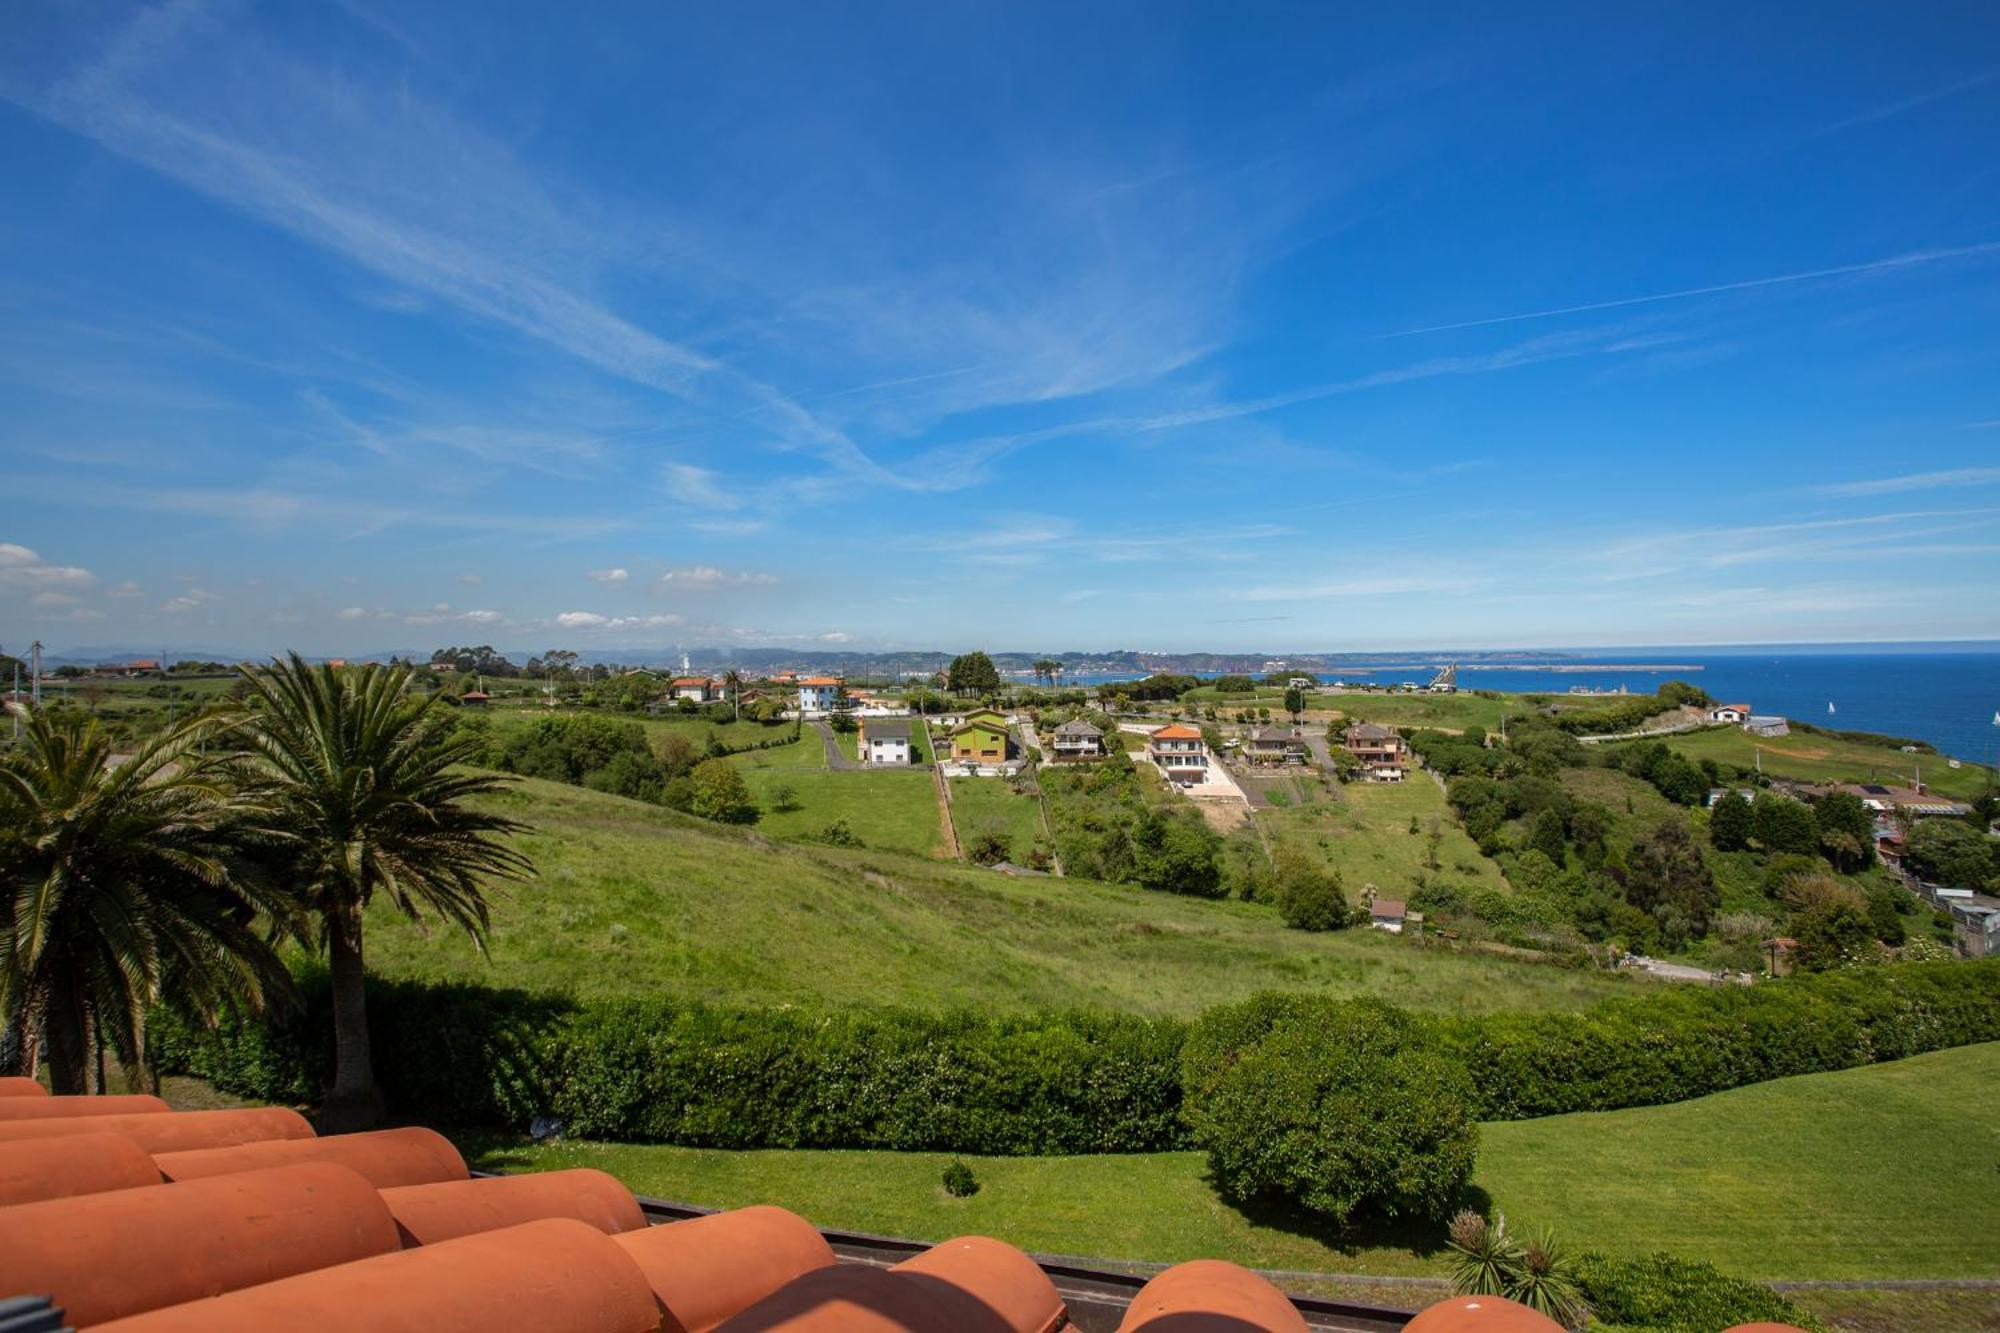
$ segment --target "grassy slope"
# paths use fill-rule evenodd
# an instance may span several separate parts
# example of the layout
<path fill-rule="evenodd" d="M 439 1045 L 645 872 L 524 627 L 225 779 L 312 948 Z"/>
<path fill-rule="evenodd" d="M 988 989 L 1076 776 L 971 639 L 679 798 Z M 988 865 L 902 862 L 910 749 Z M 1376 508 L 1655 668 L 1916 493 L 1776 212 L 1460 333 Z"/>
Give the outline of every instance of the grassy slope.
<path fill-rule="evenodd" d="M 1292 844 L 1320 856 L 1340 872 L 1350 896 L 1358 901 L 1365 885 L 1373 882 L 1385 897 L 1408 897 L 1419 873 L 1467 887 L 1509 889 L 1497 865 L 1483 855 L 1458 824 L 1438 787 L 1428 774 L 1416 771 L 1402 784 L 1351 783 L 1340 789 L 1341 800 L 1259 811 L 1256 818 L 1274 845 Z M 1440 821 L 1439 871 L 1425 870 L 1430 822 Z M 1411 818 L 1418 819 L 1420 833 L 1408 832 Z"/>
<path fill-rule="evenodd" d="M 1042 830 L 1039 802 L 1033 795 L 1016 794 L 1008 781 L 995 778 L 951 778 L 952 817 L 961 846 L 968 847 L 983 834 L 993 832 L 1008 838 L 1010 860 L 1024 864 L 1033 848 L 1049 846 Z"/>
<path fill-rule="evenodd" d="M 1919 764 L 1924 782 L 1937 793 L 1971 800 L 1987 789 L 1988 769 L 1968 762 L 1954 770 L 1937 754 L 1909 755 L 1890 743 L 1872 744 L 1801 732 L 1778 738 L 1757 738 L 1733 726 L 1705 730 L 1667 739 L 1670 747 L 1694 760 L 1709 758 L 1748 769 L 1754 766 L 1760 750 L 1765 774 L 1809 781 L 1886 782 L 1907 783 Z"/>
<path fill-rule="evenodd" d="M 1983 1104 L 2000 1072 L 2000 1045 L 1988 1044 L 1866 1069 L 1788 1079 L 1666 1107 L 1485 1126 L 1476 1183 L 1519 1226 L 1553 1225 L 1570 1247 L 1632 1252 L 1666 1248 L 1746 1276 L 1770 1279 L 2000 1276 L 2000 1255 L 1990 1243 L 2000 1224 L 2000 1192 L 1991 1187 L 1997 1133 L 1965 1113 Z M 1440 1239 L 1434 1232 L 1339 1239 L 1279 1217 L 1251 1218 L 1222 1202 L 1204 1180 L 1203 1159 L 1196 1153 L 1045 1159 L 969 1159 L 984 1188 L 969 1200 L 952 1199 L 938 1184 L 946 1155 L 851 1152 L 741 1152 L 579 1143 L 487 1149 L 484 1164 L 521 1170 L 597 1165 L 644 1193 L 732 1207 L 761 1201 L 791 1206 L 818 1223 L 931 1239 L 977 1231 L 1038 1251 L 1160 1261 L 1209 1256 L 1256 1266 L 1326 1272 L 1416 1273 L 1441 1271 Z"/>
<path fill-rule="evenodd" d="M 1374 995 L 1428 1008 L 1566 1007 L 1630 989 L 1627 979 L 1430 951 L 1366 930 L 1321 937 L 1284 929 L 1269 907 L 1197 901 L 1077 880 L 1013 880 L 986 871 L 871 850 L 849 851 L 775 843 L 761 832 L 722 828 L 631 801 L 558 784 L 529 781 L 492 803 L 538 828 L 520 840 L 540 874 L 495 904 L 490 963 L 448 931 L 419 932 L 379 903 L 369 922 L 370 966 L 385 975 L 449 978 L 600 994 L 655 992 L 747 1003 L 830 1001 L 1014 1008 L 1093 1004 L 1147 1013 L 1186 1014 L 1269 987 Z M 925 774 L 826 774 L 847 783 L 907 778 L 929 799 Z M 934 805 L 913 825 L 932 837 Z"/>

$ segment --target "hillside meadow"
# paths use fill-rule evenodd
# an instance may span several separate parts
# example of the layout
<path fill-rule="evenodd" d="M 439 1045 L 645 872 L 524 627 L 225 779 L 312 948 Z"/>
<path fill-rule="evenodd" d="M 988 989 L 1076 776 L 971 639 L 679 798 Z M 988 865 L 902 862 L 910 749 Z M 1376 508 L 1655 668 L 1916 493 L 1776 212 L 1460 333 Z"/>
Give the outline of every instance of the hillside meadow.
<path fill-rule="evenodd" d="M 528 780 L 484 804 L 534 826 L 516 840 L 538 867 L 535 879 L 497 892 L 486 956 L 451 931 L 414 927 L 378 901 L 368 923 L 370 969 L 387 976 L 614 995 L 668 991 L 680 997 L 755 1004 L 823 1002 L 1017 1010 L 1094 1005 L 1139 1013 L 1186 1015 L 1266 988 L 1380 996 L 1417 1008 L 1458 1011 L 1576 1006 L 1647 983 L 1621 977 L 1455 953 L 1364 929 L 1319 936 L 1287 929 L 1266 905 L 1195 900 L 1077 879 L 1021 878 L 910 855 L 785 843 L 760 830 L 716 826 L 644 804 L 561 784 Z M 928 782 L 922 775 L 825 774 L 825 779 L 886 776 Z M 921 826 L 927 837 L 938 825 L 933 801 Z"/>
<path fill-rule="evenodd" d="M 1717 727 L 1665 738 L 1669 747 L 1698 763 L 1705 758 L 1750 770 L 1761 764 L 1764 774 L 1817 782 L 1880 782 L 1907 785 L 1917 774 L 1932 791 L 1967 801 L 1984 793 L 1992 779 L 1989 769 L 1981 765 L 1963 761 L 1954 769 L 1943 755 L 1926 752 L 1909 754 L 1887 741 L 1866 741 L 1796 730 L 1787 736 L 1771 738 L 1756 737 L 1735 727 Z"/>
<path fill-rule="evenodd" d="M 1769 1280 L 2000 1277 L 1992 1236 L 2000 1233 L 2000 1193 L 1991 1186 L 1997 1131 L 1967 1118 L 2000 1079 L 2000 1045 L 1986 1043 L 1853 1070 L 1783 1079 L 1671 1105 L 1483 1125 L 1474 1188 L 1517 1227 L 1551 1226 L 1569 1249 L 1637 1253 L 1660 1249 L 1711 1262 L 1734 1275 Z M 609 1171 L 642 1193 L 720 1207 L 777 1202 L 819 1224 L 932 1240 L 968 1233 L 989 1234 L 1037 1252 L 1163 1262 L 1206 1256 L 1272 1269 L 1393 1275 L 1441 1274 L 1445 1269 L 1441 1227 L 1335 1233 L 1308 1219 L 1232 1207 L 1215 1194 L 1199 1152 L 1046 1158 L 965 1158 L 983 1187 L 972 1198 L 952 1198 L 938 1182 L 951 1154 L 764 1150 L 743 1152 L 577 1142 L 531 1146 L 477 1139 L 470 1144 L 481 1166 L 514 1171 L 589 1166 Z"/>

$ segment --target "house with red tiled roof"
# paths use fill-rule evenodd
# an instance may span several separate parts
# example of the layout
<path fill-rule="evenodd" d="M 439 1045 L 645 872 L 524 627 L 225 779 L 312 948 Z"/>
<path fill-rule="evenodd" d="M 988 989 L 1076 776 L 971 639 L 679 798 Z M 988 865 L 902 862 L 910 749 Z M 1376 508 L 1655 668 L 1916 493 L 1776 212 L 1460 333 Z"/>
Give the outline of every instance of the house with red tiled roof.
<path fill-rule="evenodd" d="M 797 683 L 797 703 L 802 713 L 809 715 L 824 713 L 831 709 L 843 686 L 842 678 L 833 676 L 814 676 L 800 679 Z"/>
<path fill-rule="evenodd" d="M 1200 729 L 1183 724 L 1171 724 L 1154 730 L 1147 740 L 1146 755 L 1171 781 L 1184 784 L 1195 784 L 1206 781 L 1210 757 Z"/>
<path fill-rule="evenodd" d="M 1710 723 L 1739 725 L 1748 721 L 1751 715 L 1751 705 L 1743 703 L 1720 704 L 1708 711 L 1707 718 Z"/>
<path fill-rule="evenodd" d="M 708 677 L 681 676 L 671 681 L 670 690 L 675 699 L 687 699 L 699 703 L 707 703 L 719 697 L 719 683 Z"/>

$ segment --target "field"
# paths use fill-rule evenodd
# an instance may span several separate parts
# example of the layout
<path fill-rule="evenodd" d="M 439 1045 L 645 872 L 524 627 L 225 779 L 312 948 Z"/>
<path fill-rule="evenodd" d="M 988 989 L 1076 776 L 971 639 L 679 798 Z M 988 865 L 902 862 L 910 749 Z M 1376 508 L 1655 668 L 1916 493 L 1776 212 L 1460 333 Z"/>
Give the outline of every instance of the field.
<path fill-rule="evenodd" d="M 1076 879 L 1014 879 L 979 869 L 867 849 L 846 850 L 774 841 L 766 832 L 716 826 L 643 804 L 560 784 L 528 781 L 489 804 L 538 827 L 519 839 L 539 873 L 495 902 L 488 960 L 448 930 L 419 931 L 379 901 L 369 915 L 369 963 L 380 974 L 605 994 L 671 991 L 685 997 L 756 1004 L 821 1001 L 1010 1009 L 1093 1005 L 1144 1013 L 1187 1015 L 1264 988 L 1376 995 L 1417 1007 L 1454 1010 L 1569 1007 L 1645 984 L 1631 979 L 1430 950 L 1366 929 L 1318 936 L 1286 929 L 1268 906 L 1186 899 Z M 924 774 L 815 774 L 795 770 L 784 775 L 795 785 L 910 778 L 913 827 L 928 838 L 937 821 Z"/>
<path fill-rule="evenodd" d="M 1553 1226 L 1568 1247 L 1632 1253 L 1664 1248 L 1754 1279 L 1842 1279 L 2000 1276 L 2000 1194 L 1991 1181 L 2000 1134 L 1974 1114 L 2000 1078 L 2000 1046 L 1990 1043 L 1863 1069 L 1786 1079 L 1670 1106 L 1484 1126 L 1475 1186 L 1518 1227 Z M 1435 1231 L 1338 1238 L 1296 1218 L 1245 1215 L 1214 1195 L 1197 1152 L 1074 1158 L 967 1158 L 983 1188 L 969 1199 L 953 1199 L 938 1184 L 949 1155 L 786 1151 L 729 1152 L 653 1146 L 567 1143 L 534 1147 L 481 1145 L 481 1165 L 508 1169 L 603 1168 L 643 1193 L 718 1206 L 781 1203 L 819 1224 L 936 1240 L 965 1233 L 991 1234 L 1033 1251 L 1166 1262 L 1207 1255 L 1258 1267 L 1320 1272 L 1417 1274 L 1442 1271 L 1441 1239 Z"/>
<path fill-rule="evenodd" d="M 1923 781 L 1937 793 L 1969 800 L 1988 789 L 1989 769 L 1970 763 L 1951 769 L 1943 757 L 1935 754 L 1906 754 L 1888 743 L 1868 743 L 1802 732 L 1776 738 L 1759 738 L 1734 727 L 1718 727 L 1666 738 L 1671 748 L 1697 762 L 1705 758 L 1747 769 L 1754 768 L 1760 755 L 1764 773 L 1808 781 L 1875 782 L 1907 783 L 1920 766 Z"/>
<path fill-rule="evenodd" d="M 1456 820 L 1438 787 L 1426 772 L 1417 771 L 1401 784 L 1352 783 L 1340 788 L 1340 799 L 1257 811 L 1256 820 L 1273 846 L 1292 845 L 1318 856 L 1340 872 L 1350 897 L 1358 902 L 1364 886 L 1372 882 L 1385 897 L 1406 897 L 1421 876 L 1471 888 L 1509 889 L 1496 863 L 1483 856 Z M 1433 820 L 1440 836 L 1437 851 L 1438 870 L 1428 869 L 1429 835 Z M 1414 818 L 1419 832 L 1409 831 Z"/>
<path fill-rule="evenodd" d="M 836 820 L 844 822 L 861 847 L 927 856 L 938 852 L 940 825 L 931 775 L 927 771 L 886 769 L 838 772 L 757 765 L 752 757 L 735 761 L 763 812 L 757 826 L 761 832 L 777 838 L 816 839 Z M 778 811 L 776 792 L 788 788 L 797 808 Z"/>
<path fill-rule="evenodd" d="M 1049 849 L 1049 840 L 1044 836 L 1038 799 L 1032 795 L 1016 794 L 1007 779 L 976 778 L 951 778 L 952 817 L 961 847 L 968 848 L 984 834 L 996 834 L 1008 840 L 1008 860 L 1024 864 L 1034 848 Z"/>

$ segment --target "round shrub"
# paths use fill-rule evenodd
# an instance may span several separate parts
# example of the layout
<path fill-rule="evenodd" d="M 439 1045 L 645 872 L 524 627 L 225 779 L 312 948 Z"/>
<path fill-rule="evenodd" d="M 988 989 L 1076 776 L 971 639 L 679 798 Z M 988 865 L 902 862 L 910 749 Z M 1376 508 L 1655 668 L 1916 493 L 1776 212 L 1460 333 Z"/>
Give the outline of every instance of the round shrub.
<path fill-rule="evenodd" d="M 978 1192 L 980 1186 L 973 1172 L 963 1161 L 955 1160 L 942 1172 L 942 1184 L 949 1195 L 960 1198 L 970 1197 Z"/>
<path fill-rule="evenodd" d="M 1376 1001 L 1337 1002 L 1262 996 L 1205 1017 L 1183 1050 L 1184 1109 L 1196 1143 L 1207 1151 L 1212 1174 L 1224 1195 L 1235 1201 L 1282 1200 L 1343 1223 L 1363 1213 L 1394 1217 L 1439 1217 L 1448 1212 L 1472 1173 L 1477 1137 L 1469 1082 L 1460 1065 L 1426 1048 L 1412 1018 Z"/>

